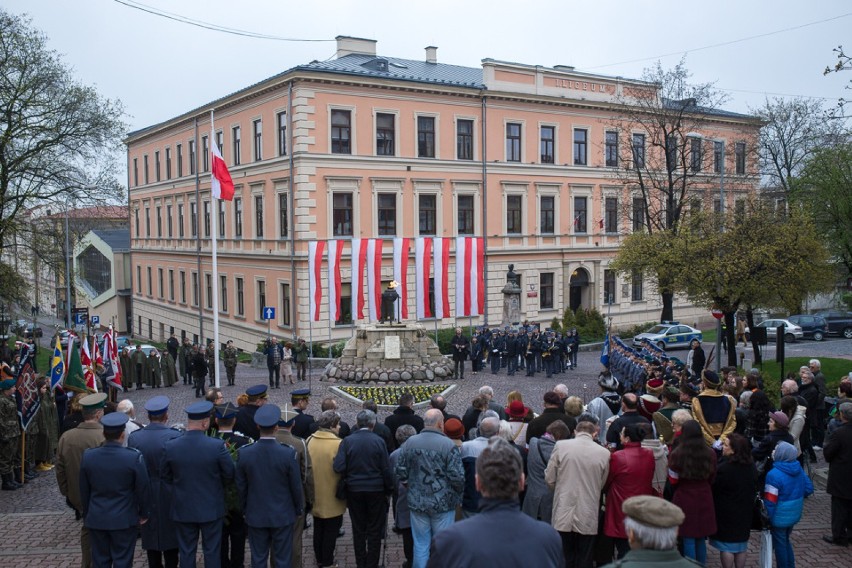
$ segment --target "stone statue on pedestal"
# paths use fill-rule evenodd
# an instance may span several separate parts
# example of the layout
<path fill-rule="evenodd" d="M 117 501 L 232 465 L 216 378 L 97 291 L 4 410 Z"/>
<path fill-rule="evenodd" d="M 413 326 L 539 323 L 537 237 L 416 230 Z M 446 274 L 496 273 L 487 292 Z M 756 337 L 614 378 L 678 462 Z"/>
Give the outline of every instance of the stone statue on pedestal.
<path fill-rule="evenodd" d="M 504 298 L 502 324 L 503 326 L 515 324 L 520 322 L 520 296 L 521 292 L 520 281 L 520 274 L 515 272 L 513 264 L 509 264 L 506 279 L 507 280 L 502 290 Z"/>

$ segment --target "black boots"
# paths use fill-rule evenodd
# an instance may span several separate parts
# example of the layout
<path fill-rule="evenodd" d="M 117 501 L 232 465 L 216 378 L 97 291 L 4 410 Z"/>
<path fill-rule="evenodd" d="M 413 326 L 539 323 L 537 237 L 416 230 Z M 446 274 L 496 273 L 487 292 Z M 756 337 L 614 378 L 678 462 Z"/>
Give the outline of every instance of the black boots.
<path fill-rule="evenodd" d="M 2 475 L 2 486 L 0 489 L 5 490 L 15 490 L 21 486 L 14 482 L 13 478 L 13 474 L 10 473 Z"/>

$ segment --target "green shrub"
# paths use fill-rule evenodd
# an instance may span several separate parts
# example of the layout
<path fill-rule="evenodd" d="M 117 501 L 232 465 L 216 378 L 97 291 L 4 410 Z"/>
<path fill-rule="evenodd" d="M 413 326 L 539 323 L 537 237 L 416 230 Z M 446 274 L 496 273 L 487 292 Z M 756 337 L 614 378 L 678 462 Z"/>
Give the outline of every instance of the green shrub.
<path fill-rule="evenodd" d="M 596 309 L 579 309 L 575 312 L 568 308 L 566 308 L 561 321 L 561 327 L 553 326 L 553 328 L 559 331 L 565 331 L 573 329 L 577 329 L 582 343 L 592 343 L 602 341 L 606 334 L 606 324 L 603 315 Z M 554 317 L 554 324 L 558 320 Z"/>
<path fill-rule="evenodd" d="M 617 334 L 623 339 L 627 338 L 631 338 L 647 331 L 657 324 L 657 322 L 644 322 L 646 323 L 637 324 L 627 328 L 623 328 L 618 330 Z"/>

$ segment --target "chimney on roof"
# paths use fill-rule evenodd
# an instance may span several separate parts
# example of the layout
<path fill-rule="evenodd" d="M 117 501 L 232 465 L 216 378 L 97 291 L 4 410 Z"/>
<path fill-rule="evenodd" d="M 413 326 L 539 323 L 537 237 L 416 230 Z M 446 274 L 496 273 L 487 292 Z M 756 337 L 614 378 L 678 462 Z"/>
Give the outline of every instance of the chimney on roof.
<path fill-rule="evenodd" d="M 437 47 L 433 46 L 428 46 L 425 48 L 426 56 L 426 63 L 437 64 Z"/>
<path fill-rule="evenodd" d="M 377 41 L 375 40 L 346 36 L 336 36 L 337 47 L 336 58 L 340 58 L 352 54 L 359 54 L 376 56 L 376 47 Z"/>

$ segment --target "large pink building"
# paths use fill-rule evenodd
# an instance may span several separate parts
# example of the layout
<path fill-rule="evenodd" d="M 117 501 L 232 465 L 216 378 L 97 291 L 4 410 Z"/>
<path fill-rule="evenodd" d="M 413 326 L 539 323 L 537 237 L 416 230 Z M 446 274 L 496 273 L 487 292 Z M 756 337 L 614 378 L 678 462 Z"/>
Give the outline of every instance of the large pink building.
<path fill-rule="evenodd" d="M 624 235 L 643 228 L 643 200 L 629 179 L 629 156 L 646 157 L 646 133 L 620 120 L 626 94 L 655 97 L 655 85 L 612 77 L 580 73 L 569 67 L 550 68 L 484 59 L 479 69 L 437 63 L 435 47 L 428 47 L 423 61 L 378 56 L 375 41 L 339 36 L 337 58 L 299 66 L 169 120 L 130 134 L 127 140 L 133 262 L 133 331 L 158 340 L 170 334 L 211 337 L 213 308 L 220 310 L 221 334 L 249 350 L 266 334 L 268 322 L 274 335 L 342 339 L 352 335 L 350 266 L 343 262 L 343 316 L 330 326 L 324 304 L 321 321 L 308 323 L 307 242 L 312 240 L 470 235 L 484 237 L 486 248 L 486 312 L 471 323 L 500 324 L 508 264 L 521 274 L 521 315 L 532 321 L 548 322 L 568 307 L 596 308 L 611 315 L 616 326 L 658 319 L 659 296 L 640 276 L 625 280 L 607 267 Z M 702 120 L 708 131 L 693 133 L 694 207 L 719 206 L 719 169 L 725 168 L 725 203 L 734 205 L 756 187 L 755 166 L 748 157 L 759 125 L 751 116 L 708 110 Z M 211 210 L 209 144 L 218 143 L 236 185 L 235 199 Z M 218 215 L 218 274 L 211 274 L 211 215 Z M 675 314 L 691 323 L 705 312 L 679 302 Z M 385 243 L 381 280 L 392 280 L 392 248 Z M 275 321 L 261 319 L 262 306 L 277 307 Z M 213 278 L 220 288 L 219 306 L 213 306 Z M 215 140 L 210 140 L 210 110 L 215 111 Z M 438 326 L 455 325 L 455 318 L 445 318 Z M 406 299 L 414 314 L 414 291 Z M 199 313 L 205 330 L 199 333 Z"/>

